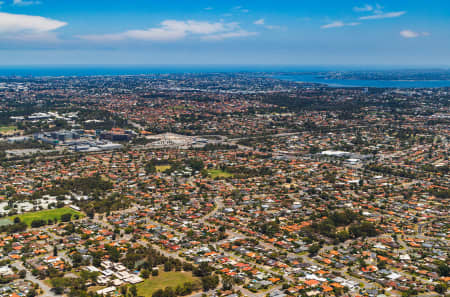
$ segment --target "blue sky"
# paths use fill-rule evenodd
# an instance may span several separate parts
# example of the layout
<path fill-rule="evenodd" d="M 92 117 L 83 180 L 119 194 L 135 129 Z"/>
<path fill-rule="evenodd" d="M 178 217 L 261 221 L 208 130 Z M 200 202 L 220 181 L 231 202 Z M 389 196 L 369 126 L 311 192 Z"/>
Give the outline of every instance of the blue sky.
<path fill-rule="evenodd" d="M 212 0 L 183 1 L 179 0 L 89 0 L 0 0 L 0 65 L 29 64 L 252 64 L 293 65 L 388 65 L 411 66 L 450 66 L 450 0 L 391 0 L 387 1 L 315 0 L 260 0 L 256 1 Z"/>

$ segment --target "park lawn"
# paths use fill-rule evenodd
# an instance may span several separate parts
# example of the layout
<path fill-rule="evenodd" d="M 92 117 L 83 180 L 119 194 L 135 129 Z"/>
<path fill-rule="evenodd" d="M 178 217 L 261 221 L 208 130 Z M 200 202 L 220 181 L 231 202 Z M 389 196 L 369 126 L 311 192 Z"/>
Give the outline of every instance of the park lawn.
<path fill-rule="evenodd" d="M 159 165 L 155 166 L 157 172 L 164 172 L 166 170 L 171 168 L 171 166 L 169 165 Z"/>
<path fill-rule="evenodd" d="M 17 215 L 9 217 L 10 220 L 13 221 L 15 217 L 19 217 L 21 221 L 27 224 L 27 225 L 31 225 L 32 220 L 47 220 L 51 219 L 53 220 L 58 219 L 59 222 L 61 220 L 60 219 L 63 214 L 70 213 L 72 214 L 72 219 L 75 214 L 77 214 L 80 218 L 83 217 L 83 214 L 71 208 L 67 207 L 62 207 L 64 208 L 59 208 L 34 212 L 30 212 Z"/>
<path fill-rule="evenodd" d="M 151 276 L 143 282 L 136 285 L 137 290 L 139 296 L 151 297 L 154 292 L 160 289 L 164 289 L 169 286 L 175 289 L 178 285 L 182 285 L 187 282 L 199 282 L 199 279 L 192 276 L 192 273 L 188 272 L 174 272 L 176 271 L 167 272 L 161 271 L 158 276 Z"/>
<path fill-rule="evenodd" d="M 219 169 L 211 169 L 209 170 L 208 171 L 208 175 L 212 178 L 224 178 L 231 177 L 234 175 L 232 174 Z"/>
<path fill-rule="evenodd" d="M 11 225 L 14 223 L 8 218 L 3 218 L 1 219 L 0 220 L 0 226 L 4 226 Z"/>
<path fill-rule="evenodd" d="M 0 133 L 6 133 L 13 132 L 17 130 L 17 127 L 15 126 L 0 126 Z"/>

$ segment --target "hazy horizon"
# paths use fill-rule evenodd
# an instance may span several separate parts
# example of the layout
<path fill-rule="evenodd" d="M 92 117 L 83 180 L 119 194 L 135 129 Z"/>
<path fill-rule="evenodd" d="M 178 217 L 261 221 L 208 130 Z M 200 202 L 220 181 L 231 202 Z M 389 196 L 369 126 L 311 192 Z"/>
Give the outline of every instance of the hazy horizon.
<path fill-rule="evenodd" d="M 450 65 L 405 65 L 371 64 L 366 65 L 352 64 L 281 64 L 210 64 L 206 63 L 202 64 L 184 64 L 180 63 L 168 64 L 117 64 L 113 63 L 109 64 L 82 64 L 74 63 L 72 64 L 0 64 L 0 68 L 64 68 L 68 67 L 73 68 L 77 67 L 84 68 L 89 68 L 100 67 L 111 68 L 115 67 L 120 68 L 132 67 L 139 68 L 165 67 L 170 68 L 181 68 L 190 67 L 194 68 L 198 67 L 211 68 L 217 67 L 230 68 L 240 67 L 271 68 L 297 69 L 300 71 L 319 70 L 330 71 L 335 70 L 339 71 L 358 70 L 375 70 L 373 71 L 385 70 L 450 70 Z"/>

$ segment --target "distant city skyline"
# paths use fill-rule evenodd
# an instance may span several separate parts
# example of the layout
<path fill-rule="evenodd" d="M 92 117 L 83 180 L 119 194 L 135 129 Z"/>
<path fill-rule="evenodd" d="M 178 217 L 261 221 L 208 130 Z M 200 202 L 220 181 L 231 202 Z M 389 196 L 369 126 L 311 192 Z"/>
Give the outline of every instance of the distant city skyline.
<path fill-rule="evenodd" d="M 2 0 L 0 4 L 0 66 L 15 65 L 100 65 L 138 64 L 151 65 L 224 65 L 344 65 L 440 67 L 450 67 L 450 1 L 436 0 L 429 4 L 419 0 L 403 1 L 271 1 L 267 0 L 253 1 L 168 1 L 120 0 L 110 1 Z"/>

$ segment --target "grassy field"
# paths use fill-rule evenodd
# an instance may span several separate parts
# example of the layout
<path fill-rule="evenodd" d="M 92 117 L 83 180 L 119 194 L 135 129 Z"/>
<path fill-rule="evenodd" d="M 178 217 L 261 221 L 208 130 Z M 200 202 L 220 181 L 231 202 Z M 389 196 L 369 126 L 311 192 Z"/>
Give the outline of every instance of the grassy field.
<path fill-rule="evenodd" d="M 157 172 L 163 172 L 171 167 L 170 165 L 159 165 L 155 166 Z"/>
<path fill-rule="evenodd" d="M 162 272 L 158 276 L 154 277 L 152 276 L 148 279 L 143 282 L 136 285 L 137 290 L 139 296 L 150 297 L 153 293 L 159 289 L 164 289 L 169 286 L 175 289 L 178 285 L 182 285 L 187 282 L 195 282 L 199 281 L 198 278 L 193 277 L 192 273 L 184 272 Z"/>
<path fill-rule="evenodd" d="M 14 223 L 8 218 L 2 218 L 4 219 L 0 219 L 0 226 L 12 225 Z"/>
<path fill-rule="evenodd" d="M 0 126 L 0 133 L 8 133 L 13 132 L 18 128 L 15 126 Z"/>
<path fill-rule="evenodd" d="M 80 218 L 81 217 L 84 216 L 79 212 L 74 210 L 68 207 L 63 207 L 65 208 L 60 208 L 47 210 L 43 210 L 41 211 L 24 213 L 19 215 L 9 217 L 9 218 L 12 222 L 16 216 L 20 218 L 22 222 L 27 223 L 25 224 L 30 225 L 33 220 L 46 220 L 50 219 L 54 220 L 55 218 L 59 221 L 62 215 L 67 213 L 71 213 L 72 215 L 72 220 L 74 215 L 78 214 Z"/>
<path fill-rule="evenodd" d="M 208 170 L 208 175 L 212 178 L 223 178 L 232 177 L 233 175 L 233 174 L 223 171 L 219 169 L 212 169 Z"/>

